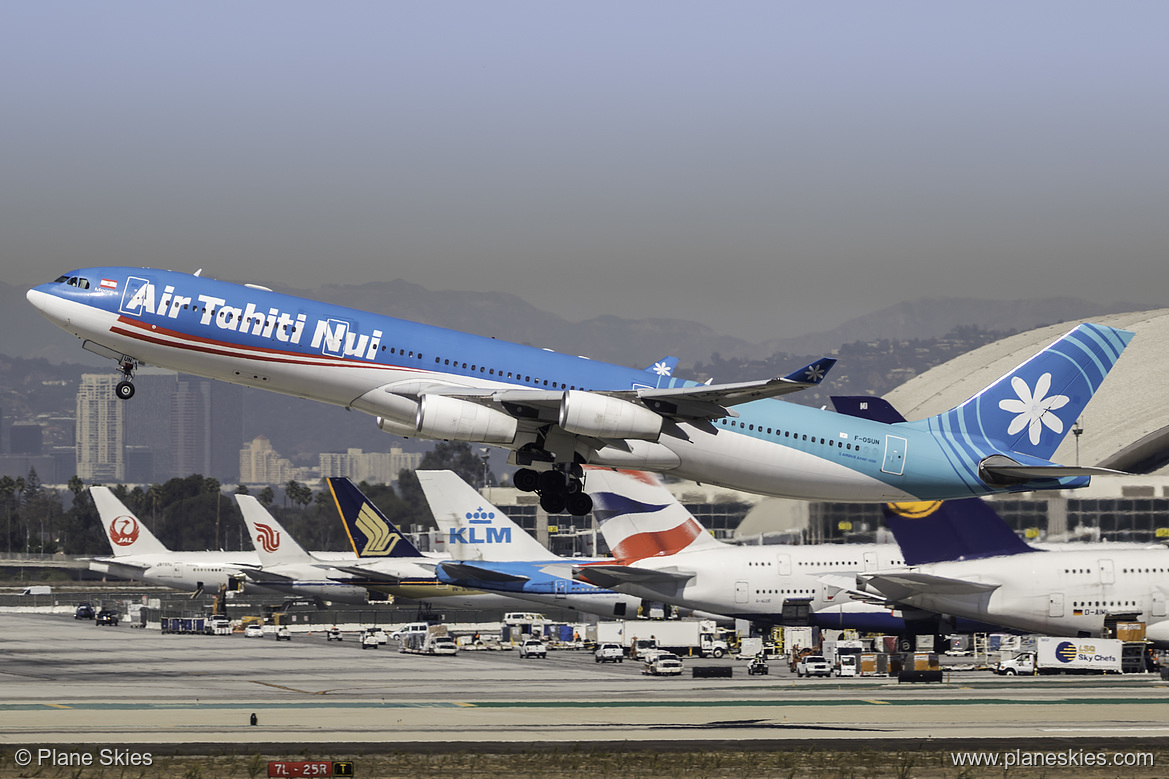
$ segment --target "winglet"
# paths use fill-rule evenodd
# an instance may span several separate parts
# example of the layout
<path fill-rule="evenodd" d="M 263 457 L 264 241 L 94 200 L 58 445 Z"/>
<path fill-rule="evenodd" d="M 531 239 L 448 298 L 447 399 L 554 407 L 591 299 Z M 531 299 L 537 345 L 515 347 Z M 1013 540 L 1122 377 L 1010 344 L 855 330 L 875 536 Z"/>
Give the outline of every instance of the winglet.
<path fill-rule="evenodd" d="M 835 358 L 823 357 L 783 377 L 782 381 L 810 386 L 819 385 L 837 361 Z"/>

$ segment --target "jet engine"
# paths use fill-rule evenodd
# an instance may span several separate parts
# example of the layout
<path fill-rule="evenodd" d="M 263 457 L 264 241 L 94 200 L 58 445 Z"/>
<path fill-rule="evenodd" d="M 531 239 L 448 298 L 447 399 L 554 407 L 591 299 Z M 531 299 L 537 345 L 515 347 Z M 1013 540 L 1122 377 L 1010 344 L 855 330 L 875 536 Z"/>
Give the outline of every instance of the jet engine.
<path fill-rule="evenodd" d="M 425 394 L 421 396 L 416 424 L 417 434 L 429 438 L 499 444 L 508 444 L 514 441 L 518 426 L 517 419 L 505 413 L 473 402 L 440 395 Z"/>
<path fill-rule="evenodd" d="M 656 441 L 661 433 L 663 418 L 656 413 L 642 406 L 624 400 L 588 392 L 570 390 L 564 393 L 559 414 L 559 426 L 570 433 L 602 438 L 636 439 Z"/>

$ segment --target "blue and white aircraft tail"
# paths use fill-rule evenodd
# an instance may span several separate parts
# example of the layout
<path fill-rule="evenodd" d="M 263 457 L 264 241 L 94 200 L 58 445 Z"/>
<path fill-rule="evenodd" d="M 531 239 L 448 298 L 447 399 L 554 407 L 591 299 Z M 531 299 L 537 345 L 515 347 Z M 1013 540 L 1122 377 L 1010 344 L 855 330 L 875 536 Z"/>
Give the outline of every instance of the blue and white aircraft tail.
<path fill-rule="evenodd" d="M 424 554 L 346 477 L 329 477 L 327 481 L 343 521 L 345 528 L 354 550 L 359 558 L 422 558 Z"/>
<path fill-rule="evenodd" d="M 556 557 L 501 511 L 483 498 L 480 493 L 451 471 L 432 471 L 418 470 L 416 474 L 432 512 L 444 537 L 447 550 L 453 560 L 489 560 L 495 562 L 547 560 Z"/>

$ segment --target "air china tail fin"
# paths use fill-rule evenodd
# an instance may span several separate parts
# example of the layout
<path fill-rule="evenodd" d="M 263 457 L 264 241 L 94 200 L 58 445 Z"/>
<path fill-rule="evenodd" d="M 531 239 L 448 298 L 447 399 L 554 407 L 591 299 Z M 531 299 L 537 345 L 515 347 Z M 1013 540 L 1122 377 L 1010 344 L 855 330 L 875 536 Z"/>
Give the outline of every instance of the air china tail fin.
<path fill-rule="evenodd" d="M 1078 326 L 1043 350 L 956 408 L 914 425 L 927 424 L 932 431 L 981 449 L 972 439 L 980 438 L 1001 446 L 1003 454 L 1015 453 L 1025 456 L 1020 464 L 1042 469 L 1043 462 L 1026 462 L 1025 457 L 1050 459 L 1135 333 L 1104 326 L 1086 323 Z M 1049 474 L 1052 479 L 1076 474 L 1065 468 Z M 1022 480 L 1046 477 L 1021 473 Z M 1101 471 L 1082 469 L 1076 473 L 1088 474 Z"/>
<path fill-rule="evenodd" d="M 285 563 L 315 562 L 316 560 L 288 534 L 274 517 L 252 495 L 235 495 L 261 565 L 266 566 Z"/>
<path fill-rule="evenodd" d="M 436 521 L 444 534 L 447 550 L 454 561 L 479 560 L 487 562 L 504 562 L 549 560 L 557 557 L 511 520 L 508 516 L 483 498 L 479 493 L 451 471 L 418 471 L 416 473 Z"/>
<path fill-rule="evenodd" d="M 422 554 L 414 544 L 401 533 L 398 529 L 347 477 L 329 477 L 327 481 L 355 552 L 359 558 L 422 558 Z"/>
<path fill-rule="evenodd" d="M 713 538 L 680 502 L 676 500 L 657 475 L 633 471 L 616 471 L 589 467 L 586 471 L 586 488 L 594 502 L 593 514 L 614 557 L 624 563 L 646 558 L 670 555 L 680 552 L 722 547 L 722 543 Z"/>
<path fill-rule="evenodd" d="M 171 551 L 150 532 L 148 528 L 105 486 L 92 486 L 90 490 L 114 557 L 118 557 L 136 554 L 145 554 L 166 553 Z"/>
<path fill-rule="evenodd" d="M 912 566 L 938 562 L 985 558 L 1034 552 L 984 500 L 977 498 L 916 503 L 883 504 L 882 508 L 886 525 L 893 534 L 901 550 L 906 564 Z"/>

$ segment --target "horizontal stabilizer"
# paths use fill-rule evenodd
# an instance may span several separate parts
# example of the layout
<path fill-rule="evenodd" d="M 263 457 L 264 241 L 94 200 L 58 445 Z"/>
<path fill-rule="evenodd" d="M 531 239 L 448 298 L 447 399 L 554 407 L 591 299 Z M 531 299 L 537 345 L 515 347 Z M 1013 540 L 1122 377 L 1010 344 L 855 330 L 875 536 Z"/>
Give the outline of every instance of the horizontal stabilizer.
<path fill-rule="evenodd" d="M 992 455 L 982 460 L 979 466 L 980 477 L 989 484 L 1009 484 L 1020 483 L 1037 479 L 1051 479 L 1081 476 L 1106 475 L 1129 475 L 1122 471 L 1094 466 L 1068 466 L 1056 464 L 1031 464 L 1021 463 L 1004 455 Z"/>
<path fill-rule="evenodd" d="M 1000 585 L 944 577 L 910 571 L 897 573 L 861 574 L 858 579 L 890 599 L 896 601 L 922 594 L 947 595 L 981 594 L 997 589 Z"/>
<path fill-rule="evenodd" d="M 504 584 L 515 583 L 521 583 L 529 581 L 530 577 L 510 574 L 490 568 L 487 568 L 464 562 L 448 562 L 441 563 L 442 570 L 449 578 L 462 581 L 480 581 Z"/>
<path fill-rule="evenodd" d="M 333 566 L 337 570 L 365 580 L 375 581 L 396 584 L 402 580 L 402 577 L 394 574 L 373 569 L 356 566 Z"/>
<path fill-rule="evenodd" d="M 681 584 L 695 577 L 695 572 L 680 571 L 676 568 L 652 569 L 619 565 L 578 565 L 573 567 L 573 578 L 591 583 L 603 588 L 611 588 L 621 584 L 647 585 L 660 584 Z"/>
<path fill-rule="evenodd" d="M 280 574 L 260 568 L 246 567 L 242 567 L 241 572 L 250 580 L 259 583 L 272 583 L 276 584 L 296 581 L 295 577 Z"/>

